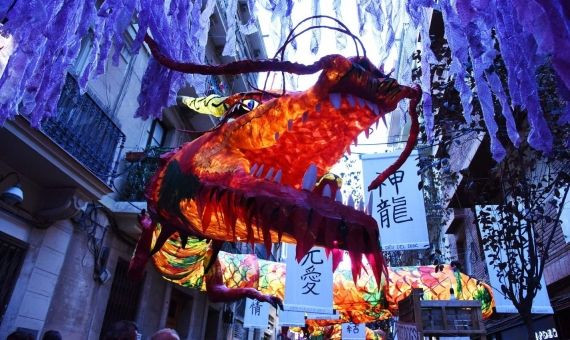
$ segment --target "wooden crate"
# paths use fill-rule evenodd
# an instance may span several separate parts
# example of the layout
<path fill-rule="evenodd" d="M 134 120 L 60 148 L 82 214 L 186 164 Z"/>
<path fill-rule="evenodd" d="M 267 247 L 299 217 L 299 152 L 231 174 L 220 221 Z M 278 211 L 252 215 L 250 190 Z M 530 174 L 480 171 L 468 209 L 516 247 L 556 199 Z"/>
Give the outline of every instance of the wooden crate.
<path fill-rule="evenodd" d="M 404 324 L 416 326 L 420 340 L 425 336 L 462 336 L 480 339 L 485 339 L 485 328 L 482 320 L 481 305 L 479 301 L 465 300 L 438 300 L 426 301 L 422 300 L 423 293 L 423 289 L 414 289 L 411 295 L 399 302 L 399 322 Z"/>

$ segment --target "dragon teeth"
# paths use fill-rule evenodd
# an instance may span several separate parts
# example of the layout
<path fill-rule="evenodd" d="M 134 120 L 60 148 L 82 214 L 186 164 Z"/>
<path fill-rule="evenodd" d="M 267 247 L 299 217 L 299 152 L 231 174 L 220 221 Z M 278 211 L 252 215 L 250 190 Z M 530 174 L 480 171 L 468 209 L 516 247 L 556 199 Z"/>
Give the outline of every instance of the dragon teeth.
<path fill-rule="evenodd" d="M 255 175 L 256 177 L 260 177 L 262 174 L 264 169 L 264 165 L 262 164 L 257 171 Z"/>
<path fill-rule="evenodd" d="M 359 201 L 358 210 L 360 211 L 364 211 L 364 203 L 362 199 Z"/>
<path fill-rule="evenodd" d="M 386 118 L 384 114 L 382 117 L 382 119 L 383 123 L 386 128 L 388 128 L 387 125 Z"/>
<path fill-rule="evenodd" d="M 329 100 L 331 103 L 335 108 L 335 109 L 339 109 L 341 105 L 341 95 L 338 93 L 333 93 L 329 94 Z"/>
<path fill-rule="evenodd" d="M 272 166 L 268 171 L 265 177 L 266 180 L 271 180 L 271 179 L 273 175 L 274 170 Z"/>
<path fill-rule="evenodd" d="M 256 162 L 250 169 L 250 175 L 254 175 L 258 168 L 258 164 Z"/>
<path fill-rule="evenodd" d="M 352 195 L 350 194 L 347 202 L 347 206 L 352 207 L 354 207 L 354 201 Z"/>
<path fill-rule="evenodd" d="M 373 203 L 373 196 L 372 191 L 369 196 L 367 207 L 366 213 L 369 215 L 372 215 Z"/>
<path fill-rule="evenodd" d="M 331 189 L 329 185 L 330 184 L 325 184 L 325 185 L 322 192 L 322 196 L 324 197 L 331 198 L 332 194 Z"/>
<path fill-rule="evenodd" d="M 279 169 L 276 174 L 274 178 L 274 180 L 276 183 L 280 183 L 281 181 L 282 175 L 282 171 L 283 170 Z"/>
<path fill-rule="evenodd" d="M 378 105 L 374 103 L 371 103 L 371 108 L 374 114 L 374 115 L 378 116 L 380 113 L 380 111 Z"/>
<path fill-rule="evenodd" d="M 357 102 L 360 107 L 365 107 L 365 100 L 359 97 L 355 98 L 357 99 Z"/>
<path fill-rule="evenodd" d="M 350 106 L 353 107 L 354 107 L 356 103 L 355 100 L 354 96 L 350 94 L 348 95 L 347 96 L 347 100 Z"/>
<path fill-rule="evenodd" d="M 316 183 L 317 177 L 317 167 L 313 164 L 311 162 L 311 164 L 307 169 L 303 177 L 302 184 L 302 189 L 312 191 Z"/>
<path fill-rule="evenodd" d="M 338 202 L 342 203 L 343 201 L 342 193 L 341 193 L 340 189 L 337 189 L 335 197 L 335 201 Z"/>

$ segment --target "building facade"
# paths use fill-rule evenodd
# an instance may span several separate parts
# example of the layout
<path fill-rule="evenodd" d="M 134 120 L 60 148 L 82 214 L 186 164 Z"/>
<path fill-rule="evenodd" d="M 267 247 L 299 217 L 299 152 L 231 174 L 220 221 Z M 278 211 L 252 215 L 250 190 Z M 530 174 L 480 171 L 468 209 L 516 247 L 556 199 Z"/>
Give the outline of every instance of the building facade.
<path fill-rule="evenodd" d="M 444 126 L 432 145 L 418 145 L 420 155 L 429 160 L 423 181 L 424 191 L 434 179 L 438 181 L 440 188 L 433 198 L 426 195 L 426 207 L 431 245 L 439 254 L 428 258 L 417 258 L 417 253 L 407 257 L 401 255 L 407 262 L 401 265 L 414 265 L 416 261 L 428 264 L 434 261 L 457 261 L 462 267 L 462 272 L 489 283 L 488 264 L 490 260 L 485 256 L 481 234 L 477 219 L 477 209 L 482 206 L 500 204 L 505 199 L 499 191 L 501 183 L 494 173 L 496 164 L 493 160 L 490 151 L 489 139 L 485 132 L 475 129 L 469 132 L 451 136 L 451 130 L 446 131 Z M 557 226 L 551 223 L 541 230 L 534 232 L 540 237 L 553 233 L 552 244 L 549 250 L 544 270 L 543 277 L 554 314 L 534 314 L 534 327 L 537 332 L 556 330 L 557 338 L 570 338 L 570 329 L 567 322 L 570 316 L 570 218 L 568 211 L 570 204 L 567 198 L 562 215 L 562 226 Z M 497 339 L 510 339 L 525 335 L 527 331 L 520 317 L 514 314 L 498 313 L 487 324 L 488 334 Z M 431 46 L 434 51 L 446 43 L 441 11 L 434 11 L 429 15 Z M 409 122 L 403 122 L 399 116 L 393 115 L 390 126 L 388 141 L 397 148 L 401 145 L 396 142 L 405 139 L 409 130 Z M 452 100 L 446 97 L 448 108 L 438 107 L 434 98 L 434 114 L 445 115 L 449 121 L 455 120 L 464 123 L 461 110 L 451 110 Z M 409 43 L 403 49 L 404 59 L 423 49 L 418 40 L 417 32 L 410 32 Z M 401 82 L 405 82 L 407 75 L 417 73 L 413 68 L 420 65 L 401 64 L 396 69 L 396 75 Z M 449 74 L 445 71 L 436 74 L 432 68 L 433 81 L 444 79 L 447 83 L 451 79 Z M 438 216 L 428 206 L 432 206 L 445 214 Z M 568 162 L 558 168 L 567 172 Z M 526 127 L 520 119 L 517 123 L 519 127 Z M 453 142 L 445 143 L 446 139 Z M 495 294 L 501 294 L 499 289 Z M 438 204 L 432 205 L 435 200 Z"/>
<path fill-rule="evenodd" d="M 89 82 L 85 94 L 79 91 L 76 76 L 82 69 L 90 48 L 86 42 L 77 61 L 69 71 L 58 107 L 58 116 L 45 120 L 39 129 L 33 129 L 25 116 L 19 116 L 0 127 L 0 193 L 19 184 L 24 195 L 22 203 L 0 199 L 0 339 L 18 329 L 25 330 L 39 338 L 46 330 L 59 330 L 65 339 L 97 339 L 102 337 L 110 325 L 119 320 L 131 320 L 137 323 L 144 338 L 164 327 L 175 328 L 184 339 L 233 339 L 233 325 L 236 306 L 210 303 L 204 293 L 175 286 L 162 279 L 149 264 L 142 282 L 127 280 L 128 263 L 140 231 L 136 221 L 137 214 L 145 207 L 139 187 L 128 186 L 133 166 L 125 161 L 125 155 L 131 151 L 171 149 L 197 137 L 181 130 L 207 130 L 217 123 L 213 118 L 174 107 L 165 109 L 162 120 L 142 120 L 134 118 L 141 81 L 150 56 L 149 51 L 143 48 L 136 56 L 128 54 L 126 45 L 117 67 L 109 61 L 105 74 Z M 212 16 L 206 55 L 208 63 L 223 63 L 238 59 L 258 59 L 266 57 L 261 32 L 245 35 L 238 34 L 238 53 L 235 58 L 221 57 L 227 29 L 224 0 L 219 0 Z M 209 77 L 207 92 L 223 94 L 248 90 L 248 83 L 255 84 L 256 74 L 239 77 Z M 252 11 L 246 1 L 239 1 L 237 14 L 244 23 L 250 18 Z M 9 55 L 9 48 L 0 50 L 0 74 Z M 186 88 L 180 94 L 196 96 L 196 89 Z M 128 41 L 133 41 L 135 25 L 125 35 Z M 0 41 L 4 48 L 9 45 L 8 38 Z"/>

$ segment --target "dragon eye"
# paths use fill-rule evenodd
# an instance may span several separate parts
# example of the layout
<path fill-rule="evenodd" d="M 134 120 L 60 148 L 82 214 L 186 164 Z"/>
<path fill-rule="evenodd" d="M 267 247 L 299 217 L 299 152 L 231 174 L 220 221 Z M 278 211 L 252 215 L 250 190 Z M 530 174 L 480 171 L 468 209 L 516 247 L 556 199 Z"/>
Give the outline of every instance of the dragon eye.
<path fill-rule="evenodd" d="M 254 100 L 247 100 L 246 99 L 245 104 L 249 110 L 253 110 L 257 105 L 258 107 L 258 103 Z"/>

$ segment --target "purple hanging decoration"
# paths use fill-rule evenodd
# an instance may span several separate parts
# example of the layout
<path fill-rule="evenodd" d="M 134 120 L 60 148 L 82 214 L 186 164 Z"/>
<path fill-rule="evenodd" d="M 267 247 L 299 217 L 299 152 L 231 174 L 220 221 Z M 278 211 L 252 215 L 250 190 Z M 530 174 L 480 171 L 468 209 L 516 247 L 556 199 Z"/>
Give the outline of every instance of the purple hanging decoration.
<path fill-rule="evenodd" d="M 359 26 L 359 34 L 362 35 L 364 34 L 365 27 L 367 19 L 366 10 L 367 6 L 368 7 L 372 0 L 358 0 L 357 5 L 357 10 Z"/>
<path fill-rule="evenodd" d="M 491 28 L 487 26 L 485 21 L 480 19 L 477 15 L 477 9 L 465 0 L 457 0 L 457 10 L 458 16 L 462 24 L 469 46 L 471 59 L 473 67 L 473 75 L 484 121 L 490 138 L 491 153 L 495 161 L 499 162 L 506 156 L 506 151 L 497 136 L 498 128 L 494 115 L 494 107 L 492 94 L 489 85 L 484 77 L 485 71 L 493 64 L 493 60 L 495 56 L 494 45 L 489 46 L 481 41 L 490 41 Z"/>
<path fill-rule="evenodd" d="M 315 29 L 311 31 L 310 50 L 312 54 L 317 54 L 318 52 L 320 42 L 321 34 L 320 35 L 321 29 Z M 314 17 L 311 21 L 312 26 L 319 26 L 321 23 L 321 18 L 316 16 L 320 16 L 320 0 L 312 0 L 312 14 Z"/>
<path fill-rule="evenodd" d="M 347 44 L 347 39 L 346 35 L 340 32 L 336 32 L 335 36 L 336 42 L 336 48 L 339 50 L 343 50 L 346 48 Z M 343 20 L 342 16 L 341 5 L 341 0 L 333 0 L 333 8 L 336 18 L 341 21 Z"/>
<path fill-rule="evenodd" d="M 420 33 L 422 44 L 421 66 L 422 70 L 421 80 L 422 94 L 422 108 L 425 124 L 425 130 L 428 142 L 432 142 L 433 140 L 434 116 L 431 93 L 431 65 L 437 63 L 436 59 L 431 48 L 431 40 L 429 36 L 429 25 L 428 18 L 424 17 L 422 20 L 422 24 Z M 425 12 L 421 15 L 425 16 Z"/>
<path fill-rule="evenodd" d="M 467 75 L 464 65 L 468 65 L 468 44 L 462 30 L 457 14 L 448 1 L 443 1 L 440 6 L 446 26 L 445 31 L 446 38 L 451 51 L 452 59 L 450 66 L 450 72 L 455 75 L 454 82 L 454 86 L 459 93 L 465 119 L 468 124 L 472 122 L 472 103 L 473 94 L 470 86 L 466 83 L 465 79 Z"/>

